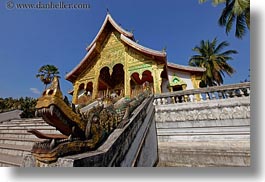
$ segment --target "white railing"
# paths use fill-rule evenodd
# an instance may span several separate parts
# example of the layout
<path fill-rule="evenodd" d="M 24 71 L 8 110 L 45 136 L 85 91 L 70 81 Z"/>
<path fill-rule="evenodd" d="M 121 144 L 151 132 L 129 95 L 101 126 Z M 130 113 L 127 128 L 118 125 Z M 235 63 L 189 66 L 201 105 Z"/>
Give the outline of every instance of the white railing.
<path fill-rule="evenodd" d="M 154 105 L 162 105 L 173 104 L 189 102 L 195 102 L 212 100 L 225 99 L 240 97 L 249 97 L 250 95 L 250 82 L 246 82 L 244 83 L 234 84 L 230 85 L 218 86 L 204 88 L 194 89 L 189 90 L 172 92 L 159 94 L 154 96 Z"/>

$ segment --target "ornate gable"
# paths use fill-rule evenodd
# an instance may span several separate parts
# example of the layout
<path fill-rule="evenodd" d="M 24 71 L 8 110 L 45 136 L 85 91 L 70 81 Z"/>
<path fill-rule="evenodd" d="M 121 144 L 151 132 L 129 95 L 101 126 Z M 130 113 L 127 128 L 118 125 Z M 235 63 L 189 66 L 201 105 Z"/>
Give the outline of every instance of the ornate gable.
<path fill-rule="evenodd" d="M 112 61 L 116 62 L 123 61 L 125 60 L 117 60 L 122 56 L 122 52 L 125 51 L 124 46 L 125 45 L 143 54 L 153 58 L 153 60 L 156 60 L 160 62 L 166 63 L 166 53 L 161 51 L 156 51 L 145 47 L 140 45 L 134 41 L 134 38 L 132 33 L 125 30 L 120 27 L 112 18 L 108 13 L 104 22 L 95 38 L 92 42 L 87 48 L 88 53 L 86 55 L 76 67 L 70 72 L 66 75 L 66 79 L 74 83 L 78 78 L 82 78 L 84 71 L 93 65 L 93 60 L 102 58 L 102 60 L 108 60 L 112 59 Z M 101 62 L 101 67 L 107 62 Z M 112 54 L 108 54 L 108 52 L 111 53 Z"/>

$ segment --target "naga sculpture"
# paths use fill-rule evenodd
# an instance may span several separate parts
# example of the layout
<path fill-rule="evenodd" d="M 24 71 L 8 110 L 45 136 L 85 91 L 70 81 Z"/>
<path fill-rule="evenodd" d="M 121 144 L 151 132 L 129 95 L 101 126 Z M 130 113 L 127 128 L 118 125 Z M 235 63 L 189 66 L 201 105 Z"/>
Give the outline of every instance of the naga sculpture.
<path fill-rule="evenodd" d="M 56 161 L 59 157 L 81 153 L 92 150 L 94 150 L 101 145 L 115 128 L 122 127 L 127 123 L 132 112 L 137 106 L 139 106 L 148 94 L 148 92 L 144 92 L 134 99 L 122 99 L 114 103 L 104 106 L 104 104 L 99 104 L 83 114 L 75 110 L 75 106 L 71 107 L 64 101 L 62 92 L 60 90 L 59 81 L 57 77 L 55 77 L 50 87 L 44 91 L 43 95 L 38 99 L 36 107 L 36 116 L 42 117 L 45 122 L 54 127 L 62 133 L 60 134 L 45 134 L 33 129 L 28 131 L 38 137 L 46 140 L 34 144 L 32 151 L 33 156 L 39 161 L 45 163 L 51 163 Z"/>

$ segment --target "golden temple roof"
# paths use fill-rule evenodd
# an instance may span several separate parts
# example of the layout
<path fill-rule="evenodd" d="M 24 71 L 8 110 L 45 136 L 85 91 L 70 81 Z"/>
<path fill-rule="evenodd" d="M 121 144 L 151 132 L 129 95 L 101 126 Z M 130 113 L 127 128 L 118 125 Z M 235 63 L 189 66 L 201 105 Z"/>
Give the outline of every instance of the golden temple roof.
<path fill-rule="evenodd" d="M 158 51 L 147 48 L 135 42 L 133 33 L 129 32 L 125 30 L 114 21 L 110 14 L 107 14 L 105 19 L 99 31 L 94 39 L 91 43 L 86 49 L 88 51 L 84 58 L 81 61 L 74 69 L 67 74 L 65 78 L 73 83 L 82 72 L 90 63 L 94 56 L 98 54 L 99 49 L 98 49 L 106 37 L 106 35 L 108 32 L 110 26 L 120 33 L 120 38 L 123 43 L 132 48 L 144 54 L 152 57 L 159 61 L 166 63 L 166 53 L 162 51 Z"/>
<path fill-rule="evenodd" d="M 104 21 L 98 33 L 94 39 L 91 43 L 86 49 L 88 51 L 94 44 L 95 43 L 96 43 L 103 32 L 105 28 L 107 25 L 107 23 L 110 23 L 119 33 L 124 35 L 125 36 L 130 38 L 133 39 L 133 35 L 132 33 L 125 30 L 115 22 L 113 18 L 112 18 L 110 14 L 106 14 L 108 15 L 106 16 Z"/>

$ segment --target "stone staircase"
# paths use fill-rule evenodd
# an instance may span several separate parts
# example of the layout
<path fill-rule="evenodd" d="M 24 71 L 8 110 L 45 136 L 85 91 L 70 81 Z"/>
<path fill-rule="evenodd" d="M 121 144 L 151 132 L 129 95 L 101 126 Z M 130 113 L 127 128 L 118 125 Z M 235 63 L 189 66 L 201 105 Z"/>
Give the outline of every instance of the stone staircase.
<path fill-rule="evenodd" d="M 49 133 L 60 133 L 54 127 L 50 126 L 44 122 L 41 118 L 38 118 L 34 119 L 19 119 L 2 122 L 0 124 L 0 167 L 20 167 L 22 163 L 23 159 L 23 155 L 28 154 L 29 154 L 34 142 L 41 141 L 41 139 L 39 139 L 33 135 L 27 132 L 28 129 L 36 129 L 42 132 Z"/>
<path fill-rule="evenodd" d="M 157 128 L 159 155 L 159 162 L 158 167 L 208 167 L 212 166 L 219 167 L 235 167 L 250 166 L 250 120 L 246 119 L 245 120 L 201 121 L 170 122 L 161 123 L 157 123 Z"/>
<path fill-rule="evenodd" d="M 240 84 L 228 85 L 196 89 L 163 94 L 155 96 L 154 102 L 156 111 L 155 115 L 158 139 L 159 167 L 209 167 L 213 166 L 218 167 L 248 167 L 251 165 L 250 134 L 250 127 L 251 123 L 250 116 L 250 83 L 242 83 Z"/>

